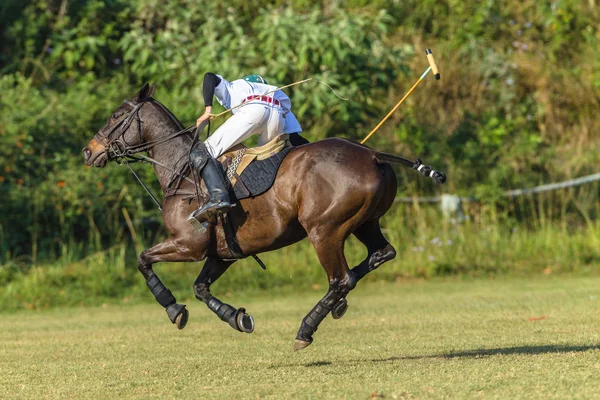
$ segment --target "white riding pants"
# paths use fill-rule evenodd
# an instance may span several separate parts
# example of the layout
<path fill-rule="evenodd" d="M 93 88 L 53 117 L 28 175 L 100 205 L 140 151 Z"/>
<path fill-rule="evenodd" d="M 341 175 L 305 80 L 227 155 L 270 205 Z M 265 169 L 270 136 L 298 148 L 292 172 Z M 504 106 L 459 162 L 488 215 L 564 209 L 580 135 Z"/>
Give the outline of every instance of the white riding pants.
<path fill-rule="evenodd" d="M 233 146 L 240 143 L 254 134 L 258 134 L 258 145 L 264 145 L 277 136 L 283 133 L 285 123 L 285 119 L 282 108 L 267 103 L 257 102 L 252 102 L 244 105 L 211 135 L 205 142 L 207 148 L 210 154 L 215 158 L 220 156 Z"/>

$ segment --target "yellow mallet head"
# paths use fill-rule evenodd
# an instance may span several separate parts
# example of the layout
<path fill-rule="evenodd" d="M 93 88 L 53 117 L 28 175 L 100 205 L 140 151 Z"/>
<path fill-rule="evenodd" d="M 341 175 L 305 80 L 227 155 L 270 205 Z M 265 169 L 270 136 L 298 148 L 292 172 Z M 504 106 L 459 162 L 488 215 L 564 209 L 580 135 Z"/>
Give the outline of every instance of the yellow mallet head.
<path fill-rule="evenodd" d="M 436 80 L 440 80 L 440 73 L 434 60 L 432 52 L 430 49 L 426 49 L 426 54 L 433 73 Z"/>

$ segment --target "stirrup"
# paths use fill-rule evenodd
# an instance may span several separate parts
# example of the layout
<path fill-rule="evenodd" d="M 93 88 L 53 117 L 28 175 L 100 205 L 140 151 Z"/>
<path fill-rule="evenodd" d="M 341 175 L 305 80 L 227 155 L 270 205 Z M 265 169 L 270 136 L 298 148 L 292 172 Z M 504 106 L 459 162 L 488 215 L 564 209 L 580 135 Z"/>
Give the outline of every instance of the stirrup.
<path fill-rule="evenodd" d="M 202 222 L 199 221 L 191 215 L 190 215 L 187 220 L 198 232 L 202 233 L 206 232 L 208 227 L 209 223 L 208 221 Z"/>
<path fill-rule="evenodd" d="M 206 216 L 207 221 L 214 218 L 215 220 L 219 215 L 228 213 L 232 207 L 231 203 L 227 201 L 221 200 L 221 201 L 210 204 L 210 202 L 199 209 L 192 213 L 196 218 Z"/>
<path fill-rule="evenodd" d="M 204 205 L 200 208 L 191 213 L 188 219 L 193 225 L 195 221 L 201 223 L 206 222 L 215 221 L 218 216 L 222 214 L 227 214 L 233 206 L 232 204 L 226 201 L 220 201 L 212 204 L 208 203 Z"/>

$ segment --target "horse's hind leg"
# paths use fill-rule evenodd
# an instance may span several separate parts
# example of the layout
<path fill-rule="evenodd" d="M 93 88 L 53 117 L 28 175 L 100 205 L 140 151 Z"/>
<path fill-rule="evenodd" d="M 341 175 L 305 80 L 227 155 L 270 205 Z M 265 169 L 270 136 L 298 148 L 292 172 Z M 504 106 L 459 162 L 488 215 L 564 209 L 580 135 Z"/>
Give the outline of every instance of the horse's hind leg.
<path fill-rule="evenodd" d="M 197 299 L 205 303 L 211 311 L 212 311 L 222 320 L 228 323 L 232 328 L 241 332 L 250 333 L 254 331 L 254 321 L 252 317 L 246 313 L 244 307 L 237 310 L 232 306 L 221 301 L 210 293 L 210 285 L 216 281 L 228 268 L 236 260 L 227 261 L 209 257 L 205 263 L 200 274 L 194 284 L 194 292 Z"/>
<path fill-rule="evenodd" d="M 368 273 L 374 270 L 384 263 L 392 259 L 396 256 L 396 251 L 383 235 L 379 224 L 379 220 L 365 222 L 353 233 L 361 242 L 367 246 L 368 252 L 367 258 L 351 270 L 358 282 L 361 279 Z"/>
<path fill-rule="evenodd" d="M 330 312 L 343 300 L 350 290 L 355 287 L 356 281 L 353 274 L 348 268 L 343 252 L 343 241 L 338 241 L 328 240 L 323 242 L 313 241 L 317 254 L 322 265 L 327 272 L 329 283 L 329 289 L 327 293 L 306 316 L 302 322 L 295 341 L 294 349 L 299 350 L 304 348 L 311 344 L 313 340 L 312 336 L 317 330 L 319 325 L 327 315 Z"/>

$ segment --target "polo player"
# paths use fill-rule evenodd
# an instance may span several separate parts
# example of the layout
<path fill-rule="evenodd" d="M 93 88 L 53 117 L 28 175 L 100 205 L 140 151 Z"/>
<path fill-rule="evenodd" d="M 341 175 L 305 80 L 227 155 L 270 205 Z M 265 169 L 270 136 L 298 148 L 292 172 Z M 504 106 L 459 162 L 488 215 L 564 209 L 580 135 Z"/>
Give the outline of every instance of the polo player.
<path fill-rule="evenodd" d="M 251 75 L 229 82 L 221 76 L 213 73 L 206 73 L 203 82 L 203 96 L 205 104 L 205 112 L 197 121 L 197 126 L 211 117 L 212 113 L 213 96 L 217 98 L 218 102 L 227 109 L 243 104 L 231 111 L 233 115 L 203 143 L 199 141 L 190 152 L 191 164 L 204 181 L 209 195 L 208 201 L 189 216 L 188 221 L 195 225 L 200 222 L 214 219 L 217 215 L 227 213 L 232 205 L 222 172 L 216 159 L 232 147 L 253 135 L 258 133 L 258 146 L 263 145 L 283 133 L 293 134 L 292 143 L 307 142 L 297 134 L 302 131 L 299 122 L 291 111 L 291 102 L 288 96 L 276 87 L 268 84 L 260 75 Z"/>

